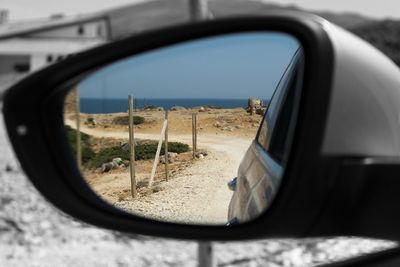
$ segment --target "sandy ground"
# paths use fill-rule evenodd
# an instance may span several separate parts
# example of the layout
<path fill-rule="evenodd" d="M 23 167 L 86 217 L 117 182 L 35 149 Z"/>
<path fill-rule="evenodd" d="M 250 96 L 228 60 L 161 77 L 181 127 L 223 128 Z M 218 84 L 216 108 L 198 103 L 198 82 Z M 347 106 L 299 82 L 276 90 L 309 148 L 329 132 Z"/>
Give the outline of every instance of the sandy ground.
<path fill-rule="evenodd" d="M 159 185 L 159 189 L 154 193 L 137 200 L 125 200 L 115 203 L 116 206 L 124 210 L 128 210 L 145 217 L 162 220 L 185 223 L 218 224 L 226 224 L 228 207 L 232 194 L 228 189 L 226 184 L 230 176 L 226 171 L 228 169 L 234 170 L 236 165 L 232 165 L 232 161 L 228 160 L 221 160 L 225 155 L 222 153 L 211 152 L 205 159 L 197 161 L 188 168 L 182 171 L 170 180 Z"/>
<path fill-rule="evenodd" d="M 172 175 L 169 182 L 158 182 L 156 193 L 141 195 L 133 201 L 129 196 L 130 181 L 128 172 L 104 175 L 89 183 L 93 190 L 113 205 L 126 211 L 150 218 L 175 222 L 188 223 L 215 224 L 226 224 L 228 208 L 232 193 L 227 187 L 227 182 L 235 176 L 241 160 L 252 140 L 246 133 L 255 131 L 237 131 L 233 136 L 227 136 L 223 133 L 215 134 L 212 127 L 205 127 L 205 120 L 212 126 L 216 121 L 210 121 L 210 116 L 200 115 L 199 124 L 203 126 L 204 131 L 198 135 L 198 150 L 206 150 L 209 156 L 196 160 L 188 167 Z M 191 134 L 186 134 L 191 129 L 187 129 L 185 121 L 186 117 L 181 111 L 179 115 L 184 118 L 170 116 L 171 128 L 174 129 L 169 136 L 169 141 L 177 141 L 190 144 L 192 139 Z M 82 124 L 81 131 L 94 137 L 106 137 L 118 139 L 127 138 L 126 128 L 111 126 L 105 128 L 101 127 L 91 128 Z M 152 125 L 148 124 L 135 131 L 135 138 L 157 140 L 160 134 L 151 133 Z M 219 117 L 238 113 L 238 111 L 214 111 Z M 148 179 L 148 174 L 138 173 L 139 182 Z M 75 128 L 75 121 L 67 119 L 65 124 Z M 177 134 L 178 129 L 185 134 Z M 246 113 L 242 113 L 245 118 L 249 117 Z M 156 111 L 155 115 L 159 117 L 160 113 Z M 187 111 L 187 115 L 192 115 Z"/>
<path fill-rule="evenodd" d="M 185 266 L 192 267 L 197 266 L 197 242 L 191 242 L 150 237 L 128 235 L 100 229 L 75 220 L 58 211 L 35 190 L 19 166 L 7 139 L 0 114 L 0 145 L 1 149 L 0 158 L 0 266 L 55 267 L 75 266 L 100 267 L 155 266 Z M 236 242 L 214 242 L 214 253 L 217 266 L 237 266 L 241 267 L 266 266 L 271 267 L 316 266 L 320 264 L 352 257 L 394 246 L 394 242 L 358 238 L 339 237 L 335 238 L 303 239 L 273 239 Z"/>
<path fill-rule="evenodd" d="M 197 126 L 199 134 L 214 135 L 233 136 L 247 138 L 254 138 L 256 132 L 263 116 L 255 115 L 251 116 L 242 108 L 237 108 L 233 109 L 207 109 L 201 113 L 198 109 L 188 109 L 169 112 L 169 133 L 178 135 L 185 134 L 191 134 L 192 124 L 192 113 L 197 113 Z M 159 134 L 164 118 L 164 111 L 138 111 L 133 114 L 145 118 L 145 123 L 135 126 L 135 131 L 139 133 Z M 102 128 L 106 132 L 112 132 L 116 130 L 125 131 L 128 135 L 128 126 L 118 126 L 112 123 L 114 118 L 120 116 L 127 116 L 127 113 L 111 113 L 109 114 L 80 114 L 82 124 L 88 118 L 92 118 L 96 120 L 97 124 L 96 128 Z M 75 114 L 65 114 L 65 118 L 68 123 L 75 120 Z"/>

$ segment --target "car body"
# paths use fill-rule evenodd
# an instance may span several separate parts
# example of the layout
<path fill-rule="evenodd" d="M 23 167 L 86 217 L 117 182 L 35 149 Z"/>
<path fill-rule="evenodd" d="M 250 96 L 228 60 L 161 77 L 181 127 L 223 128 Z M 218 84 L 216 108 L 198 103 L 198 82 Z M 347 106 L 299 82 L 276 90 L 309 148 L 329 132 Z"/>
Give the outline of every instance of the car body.
<path fill-rule="evenodd" d="M 241 223 L 248 221 L 257 217 L 264 212 L 272 201 L 274 196 L 277 192 L 281 181 L 283 170 L 291 140 L 291 134 L 283 134 L 288 131 L 296 112 L 295 93 L 301 91 L 299 84 L 302 76 L 304 57 L 302 48 L 299 48 L 288 65 L 276 88 L 258 131 L 257 135 L 247 151 L 239 167 L 237 176 L 233 180 L 229 182 L 229 188 L 234 191 L 229 207 L 228 216 L 228 224 Z"/>

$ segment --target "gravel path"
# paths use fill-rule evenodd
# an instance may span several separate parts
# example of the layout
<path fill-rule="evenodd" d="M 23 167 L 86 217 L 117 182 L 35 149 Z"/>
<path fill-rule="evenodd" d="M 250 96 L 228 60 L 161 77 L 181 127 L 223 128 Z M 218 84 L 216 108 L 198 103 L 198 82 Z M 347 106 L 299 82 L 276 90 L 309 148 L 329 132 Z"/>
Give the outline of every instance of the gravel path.
<path fill-rule="evenodd" d="M 124 200 L 112 204 L 118 207 L 146 217 L 175 222 L 211 224 L 226 224 L 228 208 L 232 193 L 227 187 L 227 182 L 232 178 L 236 176 L 237 170 L 243 156 L 253 140 L 241 138 L 199 134 L 198 139 L 198 146 L 200 150 L 204 149 L 208 152 L 208 156 L 198 160 L 191 166 L 179 173 L 167 183 L 163 183 L 161 191 L 152 194 L 145 197 L 139 201 Z M 92 136 L 97 137 L 127 138 L 127 132 L 119 130 L 113 131 L 107 131 L 97 128 L 89 128 L 83 125 L 81 131 Z M 187 143 L 191 143 L 191 135 L 178 135 L 170 134 L 169 140 Z M 156 134 L 147 134 L 135 133 L 135 137 L 145 139 L 150 139 L 157 140 L 160 136 Z M 75 126 L 73 121 L 66 121 L 71 128 Z"/>
<path fill-rule="evenodd" d="M 124 210 L 128 210 L 143 216 L 166 221 L 186 223 L 219 224 L 225 224 L 227 221 L 227 212 L 232 193 L 228 189 L 226 183 L 233 176 L 226 173 L 227 168 L 233 171 L 237 168 L 225 153 L 211 152 L 206 158 L 197 161 L 191 166 L 181 172 L 171 180 L 162 184 L 162 190 L 144 197 L 143 199 L 133 201 L 129 200 L 117 202 L 116 205 Z"/>

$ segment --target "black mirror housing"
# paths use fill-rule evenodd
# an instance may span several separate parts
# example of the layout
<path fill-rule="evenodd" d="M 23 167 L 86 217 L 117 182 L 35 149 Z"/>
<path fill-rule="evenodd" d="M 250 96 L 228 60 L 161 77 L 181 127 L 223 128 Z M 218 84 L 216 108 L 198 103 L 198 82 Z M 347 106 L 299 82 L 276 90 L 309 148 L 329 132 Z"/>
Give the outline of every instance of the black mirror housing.
<path fill-rule="evenodd" d="M 346 185 L 338 183 L 338 178 L 343 172 L 343 164 L 348 159 L 347 155 L 325 153 L 326 127 L 329 116 L 336 62 L 333 38 L 329 33 L 330 24 L 319 17 L 302 12 L 282 11 L 263 17 L 241 18 L 219 20 L 187 25 L 146 33 L 102 46 L 73 56 L 64 61 L 36 73 L 12 87 L 5 95 L 4 110 L 8 133 L 23 168 L 38 190 L 59 209 L 85 222 L 110 229 L 133 233 L 184 239 L 217 240 L 234 240 L 271 237 L 295 237 L 349 234 L 369 235 L 376 237 L 388 236 L 382 231 L 371 232 L 369 227 L 361 228 L 367 230 L 353 231 L 360 222 L 355 218 L 349 226 L 344 227 L 338 217 L 337 210 L 332 207 L 332 192 L 340 193 Z M 70 154 L 65 138 L 63 120 L 63 100 L 71 85 L 81 77 L 90 72 L 114 61 L 178 43 L 201 38 L 231 33 L 255 32 L 273 31 L 286 33 L 296 37 L 304 48 L 305 61 L 303 86 L 292 143 L 281 187 L 273 203 L 265 213 L 255 220 L 241 225 L 219 226 L 205 226 L 183 225 L 153 221 L 120 211 L 103 202 L 84 182 Z M 349 190 L 349 198 L 354 197 Z M 372 216 L 374 213 L 364 213 Z M 355 179 L 360 182 L 363 178 Z"/>

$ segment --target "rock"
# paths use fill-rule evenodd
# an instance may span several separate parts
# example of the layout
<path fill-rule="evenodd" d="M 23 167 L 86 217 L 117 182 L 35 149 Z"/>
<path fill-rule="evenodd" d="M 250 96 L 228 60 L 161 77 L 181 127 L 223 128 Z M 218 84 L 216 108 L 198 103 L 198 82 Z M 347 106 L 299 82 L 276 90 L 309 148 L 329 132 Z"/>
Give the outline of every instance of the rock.
<path fill-rule="evenodd" d="M 230 126 L 225 126 L 227 127 L 223 127 L 222 130 L 224 131 L 228 131 L 233 132 L 234 131 L 234 127 Z"/>
<path fill-rule="evenodd" d="M 125 150 L 126 151 L 130 150 L 129 143 L 124 143 L 122 144 L 121 145 L 121 149 Z"/>
<path fill-rule="evenodd" d="M 130 149 L 129 143 L 128 142 L 124 142 L 120 144 L 121 149 L 126 150 L 124 151 L 129 151 Z M 136 146 L 137 146 L 141 140 L 140 139 L 136 139 L 135 137 L 134 144 Z"/>
<path fill-rule="evenodd" d="M 96 120 L 94 118 L 90 117 L 84 122 L 85 125 L 96 126 L 97 124 Z"/>
<path fill-rule="evenodd" d="M 109 171 L 118 167 L 118 164 L 114 162 L 109 162 L 107 163 L 103 163 L 101 167 L 101 173 L 109 172 Z"/>
<path fill-rule="evenodd" d="M 261 110 L 258 112 L 261 112 L 264 107 L 265 109 L 265 107 L 262 100 L 258 98 L 249 98 L 248 101 L 248 108 L 247 106 L 246 111 L 252 115 L 254 114 L 258 114 L 257 111 L 257 110 Z"/>
<path fill-rule="evenodd" d="M 113 162 L 119 165 L 120 163 L 121 165 L 122 159 L 120 158 L 113 158 L 112 161 Z"/>
<path fill-rule="evenodd" d="M 164 108 L 163 107 L 147 106 L 142 110 L 147 111 L 164 111 Z"/>
<path fill-rule="evenodd" d="M 228 123 L 225 121 L 217 121 L 214 125 L 215 127 L 220 128 L 224 126 L 227 126 Z"/>
<path fill-rule="evenodd" d="M 222 123 L 218 121 L 213 125 L 218 128 L 222 127 Z"/>
<path fill-rule="evenodd" d="M 173 152 L 168 152 L 168 163 L 174 163 L 178 154 Z M 162 155 L 160 157 L 160 163 L 165 164 L 165 157 L 166 156 Z"/>
<path fill-rule="evenodd" d="M 175 111 L 186 110 L 186 108 L 181 106 L 174 106 L 173 107 L 172 106 L 170 110 L 172 111 Z"/>
<path fill-rule="evenodd" d="M 235 128 L 239 129 L 243 129 L 245 127 L 242 125 L 236 125 Z"/>
<path fill-rule="evenodd" d="M 264 115 L 267 109 L 266 107 L 260 107 L 256 109 L 256 114 L 260 115 Z"/>
<path fill-rule="evenodd" d="M 206 151 L 202 150 L 199 150 L 201 151 L 197 151 L 195 154 L 195 157 L 198 158 L 202 159 L 203 158 L 209 155 L 208 154 Z"/>
<path fill-rule="evenodd" d="M 260 125 L 256 123 L 253 123 L 252 126 L 254 127 L 258 127 Z"/>

